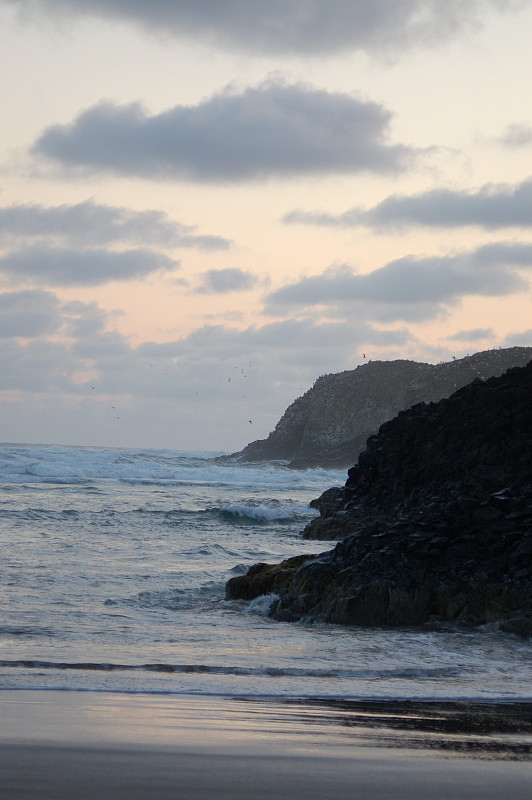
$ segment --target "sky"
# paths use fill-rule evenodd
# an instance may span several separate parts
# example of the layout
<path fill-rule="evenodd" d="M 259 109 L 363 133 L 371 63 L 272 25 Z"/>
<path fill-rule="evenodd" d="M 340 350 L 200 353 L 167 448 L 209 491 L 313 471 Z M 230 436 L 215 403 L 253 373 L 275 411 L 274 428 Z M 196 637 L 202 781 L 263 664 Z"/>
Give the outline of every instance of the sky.
<path fill-rule="evenodd" d="M 530 100 L 532 0 L 246 0 L 0 0 L 0 96 L 4 122 L 0 129 L 0 441 L 232 452 L 270 433 L 288 405 L 322 375 L 352 369 L 371 360 L 406 359 L 435 363 L 492 348 L 532 344 L 532 105 Z"/>

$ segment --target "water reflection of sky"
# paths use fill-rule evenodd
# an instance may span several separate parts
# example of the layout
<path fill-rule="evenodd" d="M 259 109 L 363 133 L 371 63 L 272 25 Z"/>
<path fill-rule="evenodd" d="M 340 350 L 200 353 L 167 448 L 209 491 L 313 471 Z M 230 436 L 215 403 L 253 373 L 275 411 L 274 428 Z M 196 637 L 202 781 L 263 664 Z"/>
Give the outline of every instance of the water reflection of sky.
<path fill-rule="evenodd" d="M 3 723 L 0 740 L 99 745 L 109 743 L 135 745 L 255 749 L 294 749 L 300 754 L 324 749 L 334 755 L 346 748 L 377 748 L 428 751 L 433 755 L 466 757 L 474 759 L 532 761 L 532 701 L 511 703 L 396 701 L 290 700 L 279 702 L 270 700 L 188 696 L 140 695 L 91 692 L 0 692 L 0 706 Z"/>

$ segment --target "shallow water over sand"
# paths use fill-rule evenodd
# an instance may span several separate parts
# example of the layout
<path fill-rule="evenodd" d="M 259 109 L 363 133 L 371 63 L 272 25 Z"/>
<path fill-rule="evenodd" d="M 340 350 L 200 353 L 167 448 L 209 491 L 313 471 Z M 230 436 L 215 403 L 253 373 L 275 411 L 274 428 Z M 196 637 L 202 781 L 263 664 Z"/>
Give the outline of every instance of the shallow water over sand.
<path fill-rule="evenodd" d="M 485 704 L 397 701 L 290 701 L 172 695 L 71 692 L 0 691 L 0 773 L 4 799 L 89 800 L 102 797 L 147 800 L 191 800 L 287 797 L 297 800 L 323 796 L 335 800 L 410 800 L 414 797 L 469 800 L 528 800 L 530 792 L 532 738 L 530 724 L 532 704 Z"/>

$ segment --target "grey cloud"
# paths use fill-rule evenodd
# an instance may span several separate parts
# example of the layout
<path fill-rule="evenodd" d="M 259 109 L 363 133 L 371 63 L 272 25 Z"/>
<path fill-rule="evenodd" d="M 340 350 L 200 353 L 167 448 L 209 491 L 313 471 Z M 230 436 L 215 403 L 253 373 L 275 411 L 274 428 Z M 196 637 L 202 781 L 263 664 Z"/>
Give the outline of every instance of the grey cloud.
<path fill-rule="evenodd" d="M 493 329 L 489 328 L 478 328 L 469 330 L 461 331 L 447 337 L 448 340 L 453 341 L 475 341 L 487 339 L 495 339 L 495 333 Z"/>
<path fill-rule="evenodd" d="M 398 172 L 414 159 L 416 152 L 407 146 L 387 144 L 387 138 L 391 114 L 381 105 L 345 93 L 322 90 L 303 84 L 290 85 L 270 81 L 238 93 L 228 89 L 195 106 L 177 106 L 152 117 L 138 104 L 119 106 L 106 101 L 84 111 L 69 125 L 57 125 L 45 130 L 33 145 L 33 153 L 47 158 L 67 169 L 85 169 L 160 180 L 177 179 L 219 183 L 279 177 L 367 171 L 381 173 Z"/>
<path fill-rule="evenodd" d="M 51 292 L 29 290 L 25 291 L 0 294 L 0 388 L 4 390 L 14 389 L 44 393 L 86 394 L 89 390 L 95 395 L 111 387 L 117 393 L 122 380 L 125 390 L 134 391 L 135 377 L 139 364 L 135 351 L 121 333 L 106 328 L 112 323 L 114 314 L 104 311 L 95 303 L 86 304 L 79 301 L 63 303 Z M 97 383 L 94 377 L 83 379 L 84 375 L 100 375 L 98 391 L 91 384 Z M 48 338 L 57 333 L 60 338 Z M 144 393 L 150 394 L 145 386 Z"/>
<path fill-rule="evenodd" d="M 245 352 L 292 351 L 300 358 L 303 350 L 311 352 L 318 350 L 323 351 L 349 349 L 358 341 L 386 342 L 395 344 L 404 340 L 405 331 L 382 331 L 363 321 L 317 322 L 308 317 L 301 319 L 290 319 L 266 324 L 262 326 L 252 326 L 244 330 L 229 328 L 222 326 L 205 326 L 193 332 L 185 339 L 176 344 L 176 355 L 182 354 L 183 349 L 195 351 L 205 349 L 209 352 L 216 352 L 225 358 L 231 353 Z"/>
<path fill-rule="evenodd" d="M 104 328 L 112 319 L 113 315 L 100 309 L 95 303 L 85 304 L 79 301 L 62 303 L 53 292 L 38 290 L 0 293 L 0 388 L 4 390 L 19 390 L 42 393 L 52 393 L 63 392 L 76 394 L 85 390 L 79 383 L 79 374 L 94 369 L 94 360 L 81 357 L 75 351 L 75 346 L 85 340 L 96 340 L 105 333 Z"/>
<path fill-rule="evenodd" d="M 523 346 L 532 346 L 532 328 L 521 332 L 511 333 L 504 339 L 502 343 L 502 347 Z"/>
<path fill-rule="evenodd" d="M 17 283 L 31 282 L 55 286 L 96 286 L 112 281 L 121 281 L 144 277 L 161 270 L 169 271 L 178 268 L 178 263 L 163 255 L 152 251 L 139 249 L 117 252 L 98 249 L 90 249 L 81 251 L 65 248 L 34 247 L 6 254 L 0 257 L 0 274 Z"/>
<path fill-rule="evenodd" d="M 314 379 L 323 369 L 344 368 L 362 344 L 371 344 L 375 347 L 397 347 L 409 339 L 408 332 L 380 330 L 363 321 L 319 322 L 309 318 L 276 322 L 243 330 L 222 325 L 205 326 L 178 340 L 161 344 L 150 341 L 134 348 L 119 331 L 107 329 L 113 318 L 94 303 L 85 304 L 77 301 L 61 304 L 51 292 L 29 291 L 0 295 L 0 309 L 6 335 L 0 339 L 0 388 L 44 392 L 60 391 L 68 394 L 98 396 L 115 394 L 157 398 L 194 398 L 194 386 L 201 386 L 210 397 L 219 396 L 222 387 L 231 403 L 249 392 L 262 401 L 270 383 L 282 381 L 287 404 L 293 397 L 295 383 Z M 61 333 L 58 341 L 47 338 L 47 334 Z M 11 325 L 7 330 L 8 312 L 12 312 Z M 49 318 L 42 318 L 44 308 Z M 246 380 L 241 376 L 245 366 Z M 22 344 L 20 338 L 29 338 Z"/>
<path fill-rule="evenodd" d="M 527 4 L 526 0 L 445 0 L 335 0 L 254 0 L 250 3 L 239 0 L 155 0 L 52 0 L 3 0 L 3 2 L 28 13 L 27 18 L 34 19 L 37 11 L 56 16 L 63 24 L 65 16 L 90 16 L 136 23 L 144 32 L 150 29 L 158 34 L 213 43 L 232 52 L 236 49 L 254 54 L 282 54 L 329 55 L 344 51 L 361 50 L 370 52 L 393 49 L 401 51 L 413 45 L 427 46 L 450 38 L 481 23 L 488 10 L 511 11 Z"/>
<path fill-rule="evenodd" d="M 194 226 L 185 225 L 173 220 L 164 212 L 156 210 L 138 211 L 126 208 L 101 204 L 89 200 L 78 204 L 49 207 L 37 204 L 16 205 L 0 208 L 0 242 L 9 243 L 36 241 L 46 241 L 56 244 L 89 247 L 117 244 L 135 244 L 189 248 L 193 247 L 205 250 L 220 250 L 230 248 L 231 242 L 223 237 L 197 234 Z"/>
<path fill-rule="evenodd" d="M 322 306 L 344 307 L 355 303 L 364 316 L 372 314 L 382 320 L 413 319 L 434 316 L 447 304 L 453 304 L 466 295 L 502 296 L 527 290 L 529 283 L 520 274 L 519 269 L 532 267 L 532 244 L 520 243 L 494 243 L 471 251 L 450 256 L 417 258 L 410 256 L 393 261 L 368 274 L 357 274 L 348 266 L 326 270 L 322 275 L 303 278 L 297 282 L 283 287 L 269 294 L 266 299 L 266 309 L 274 313 L 285 312 L 287 308 Z"/>
<path fill-rule="evenodd" d="M 38 337 L 55 332 L 60 327 L 59 308 L 59 302 L 53 293 L 39 290 L 25 290 L 27 291 L 8 292 L 0 293 L 0 338 L 19 338 Z"/>
<path fill-rule="evenodd" d="M 495 242 L 481 246 L 470 252 L 469 257 L 472 265 L 481 268 L 504 266 L 522 268 L 529 268 L 532 264 L 532 243 L 508 242 Z"/>
<path fill-rule="evenodd" d="M 48 301 L 54 323 L 47 332 L 61 336 L 46 337 L 46 326 L 33 326 L 34 339 L 0 338 L 0 390 L 20 392 L 8 413 L 4 405 L 4 428 L 11 437 L 38 437 L 44 421 L 49 435 L 64 442 L 79 442 L 80 431 L 85 444 L 140 444 L 144 436 L 145 446 L 227 448 L 242 447 L 251 436 L 248 419 L 253 419 L 253 436 L 267 435 L 288 404 L 322 373 L 351 368 L 358 363 L 361 351 L 392 357 L 404 356 L 404 347 L 416 342 L 407 331 L 383 331 L 363 321 L 321 322 L 309 318 L 276 322 L 243 330 L 222 325 L 207 326 L 176 341 L 162 344 L 149 342 L 134 348 L 124 335 L 109 329 L 113 319 L 94 304 L 60 303 L 51 293 L 33 292 L 33 305 L 28 292 L 0 300 L 0 312 L 10 304 L 25 312 L 27 326 L 28 311 Z"/>
<path fill-rule="evenodd" d="M 113 312 L 103 311 L 96 302 L 89 303 L 85 303 L 78 301 L 72 301 L 64 304 L 62 308 L 65 318 L 63 329 L 64 334 L 69 337 L 76 339 L 83 339 L 100 334 L 110 322 L 112 318 L 119 315 L 117 312 Z"/>
<path fill-rule="evenodd" d="M 358 362 L 361 349 L 398 354 L 406 342 L 413 340 L 407 331 L 382 331 L 362 321 L 322 322 L 307 318 L 280 321 L 241 330 L 219 325 L 207 326 L 174 343 L 174 355 L 180 363 L 194 369 L 193 376 L 203 391 L 215 397 L 218 410 L 226 404 L 235 413 L 238 406 L 250 407 L 250 413 L 243 412 L 255 421 L 255 404 L 268 411 L 264 432 L 265 436 L 290 402 L 312 384 L 319 374 L 353 368 Z M 245 368 L 247 379 L 240 380 L 240 366 Z M 253 438 L 263 435 L 254 425 Z M 209 376 L 207 386 L 204 376 Z"/>
<path fill-rule="evenodd" d="M 133 355 L 133 351 L 123 336 L 118 331 L 100 331 L 95 334 L 81 338 L 72 345 L 72 353 L 77 357 L 97 362 L 100 369 L 106 365 L 118 370 L 117 379 L 122 372 L 122 378 L 127 371 L 128 361 Z"/>
<path fill-rule="evenodd" d="M 77 364 L 71 357 L 67 346 L 59 342 L 54 342 L 44 338 L 33 338 L 23 344 L 13 339 L 5 339 L 0 342 L 0 390 L 14 390 L 47 393 L 68 390 L 71 385 L 69 380 L 65 377 L 68 372 L 72 372 Z"/>
<path fill-rule="evenodd" d="M 202 284 L 195 291 L 199 293 L 211 294 L 209 293 L 220 294 L 247 290 L 253 288 L 257 282 L 257 278 L 251 273 L 238 268 L 227 268 L 223 269 L 215 269 L 209 270 L 202 275 Z"/>
<path fill-rule="evenodd" d="M 21 291 L 0 292 L 0 337 L 5 339 L 36 338 L 58 333 L 63 337 L 82 340 L 102 334 L 107 326 L 123 312 L 103 311 L 96 302 L 86 303 L 78 301 L 61 302 L 53 292 L 40 289 L 29 289 Z"/>
<path fill-rule="evenodd" d="M 532 126 L 525 123 L 514 123 L 507 126 L 504 133 L 498 139 L 499 143 L 509 148 L 514 149 L 531 145 L 532 143 Z"/>
<path fill-rule="evenodd" d="M 469 226 L 479 226 L 489 230 L 494 230 L 509 227 L 532 227 L 532 178 L 528 179 L 516 185 L 498 184 L 487 184 L 474 191 L 464 191 L 437 189 L 410 196 L 392 195 L 369 210 L 353 207 L 338 215 L 321 212 L 308 212 L 296 209 L 282 217 L 286 224 L 304 224 L 327 227 L 347 227 L 365 226 L 384 229 L 397 227 L 422 226 L 441 228 L 455 228 Z"/>

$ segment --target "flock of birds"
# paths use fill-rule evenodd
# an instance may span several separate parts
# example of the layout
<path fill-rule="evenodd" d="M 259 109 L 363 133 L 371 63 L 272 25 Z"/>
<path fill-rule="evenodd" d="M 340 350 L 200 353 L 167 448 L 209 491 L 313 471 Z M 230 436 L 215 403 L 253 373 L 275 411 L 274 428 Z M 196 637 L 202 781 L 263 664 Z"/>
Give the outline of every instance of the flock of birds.
<path fill-rule="evenodd" d="M 244 368 L 237 365 L 233 368 L 236 370 L 240 370 L 240 375 L 238 376 L 242 379 L 247 379 L 248 376 Z M 120 420 L 120 416 L 117 412 L 119 408 L 115 405 L 111 405 L 110 408 L 114 413 L 116 420 Z M 97 386 L 90 383 L 89 388 L 90 390 L 96 392 Z M 231 382 L 233 376 L 229 376 L 226 380 L 227 384 Z M 148 365 L 149 368 L 155 368 L 155 364 L 150 362 Z M 197 389 L 194 393 L 196 396 L 199 395 L 199 391 Z M 249 424 L 253 424 L 253 419 L 248 419 Z M 243 393 L 242 398 L 246 399 L 247 395 Z M 253 364 L 249 364 L 247 368 L 252 368 Z M 168 372 L 164 371 L 164 376 L 168 376 Z M 257 408 L 261 408 L 258 405 Z"/>

